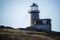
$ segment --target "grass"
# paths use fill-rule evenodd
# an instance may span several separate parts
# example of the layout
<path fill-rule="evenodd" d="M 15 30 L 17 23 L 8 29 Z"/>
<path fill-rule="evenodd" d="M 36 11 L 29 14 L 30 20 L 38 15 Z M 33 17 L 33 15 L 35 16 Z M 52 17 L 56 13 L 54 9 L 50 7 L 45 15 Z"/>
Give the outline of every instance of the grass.
<path fill-rule="evenodd" d="M 54 35 L 42 32 L 31 31 L 23 30 L 10 29 L 0 29 L 0 40 L 60 40 L 60 36 L 58 35 Z"/>

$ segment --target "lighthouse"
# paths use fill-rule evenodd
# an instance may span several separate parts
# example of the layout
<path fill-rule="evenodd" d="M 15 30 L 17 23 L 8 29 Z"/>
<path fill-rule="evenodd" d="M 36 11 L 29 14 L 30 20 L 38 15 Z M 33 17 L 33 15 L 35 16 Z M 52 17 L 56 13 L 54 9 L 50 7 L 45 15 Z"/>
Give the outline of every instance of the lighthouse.
<path fill-rule="evenodd" d="M 31 16 L 31 27 L 34 27 L 34 21 L 39 19 L 39 15 L 40 11 L 39 12 L 38 5 L 34 3 L 30 6 L 31 8 L 31 10 L 29 12 Z"/>
<path fill-rule="evenodd" d="M 40 13 L 38 5 L 35 3 L 34 3 L 29 7 L 31 8 L 29 12 L 29 13 L 31 16 L 31 26 L 27 28 L 30 30 L 34 30 L 45 31 L 51 31 L 51 19 L 47 18 L 49 19 L 45 18 L 46 19 L 40 19 L 39 17 L 39 13 Z"/>

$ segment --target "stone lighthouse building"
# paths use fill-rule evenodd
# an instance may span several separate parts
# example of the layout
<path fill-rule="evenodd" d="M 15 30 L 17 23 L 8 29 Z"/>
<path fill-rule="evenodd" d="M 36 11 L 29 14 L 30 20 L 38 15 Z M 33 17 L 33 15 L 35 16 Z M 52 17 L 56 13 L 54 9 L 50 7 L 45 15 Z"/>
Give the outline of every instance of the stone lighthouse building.
<path fill-rule="evenodd" d="M 39 15 L 40 11 L 38 9 L 38 4 L 37 6 L 34 2 L 32 6 L 31 4 L 31 9 L 29 13 L 31 14 L 31 26 L 34 27 L 34 25 L 35 23 L 34 24 L 35 20 L 38 20 L 39 19 Z"/>
<path fill-rule="evenodd" d="M 34 30 L 35 28 L 35 30 L 44 31 L 51 31 L 51 19 L 39 19 L 39 15 L 40 11 L 39 12 L 38 5 L 34 3 L 30 6 L 31 8 L 31 10 L 29 12 L 31 16 L 31 25 L 32 26 L 28 27 Z"/>

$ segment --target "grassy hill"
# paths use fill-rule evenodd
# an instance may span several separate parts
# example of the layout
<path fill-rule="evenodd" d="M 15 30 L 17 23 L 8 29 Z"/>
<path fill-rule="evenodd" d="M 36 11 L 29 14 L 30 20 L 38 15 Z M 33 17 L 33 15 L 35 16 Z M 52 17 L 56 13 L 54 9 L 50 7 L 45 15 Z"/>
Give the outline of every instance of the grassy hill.
<path fill-rule="evenodd" d="M 42 32 L 31 31 L 23 30 L 12 29 L 8 29 L 4 28 L 2 29 L 0 29 L 0 40 L 60 40 L 60 35 L 54 35 Z"/>

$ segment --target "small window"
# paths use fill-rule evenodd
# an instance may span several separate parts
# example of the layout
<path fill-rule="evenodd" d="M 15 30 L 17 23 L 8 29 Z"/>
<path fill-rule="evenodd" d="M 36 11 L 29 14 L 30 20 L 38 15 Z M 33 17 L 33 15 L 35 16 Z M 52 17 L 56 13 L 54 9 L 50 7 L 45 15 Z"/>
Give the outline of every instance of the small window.
<path fill-rule="evenodd" d="M 45 20 L 43 20 L 43 24 L 46 24 L 48 22 Z"/>

